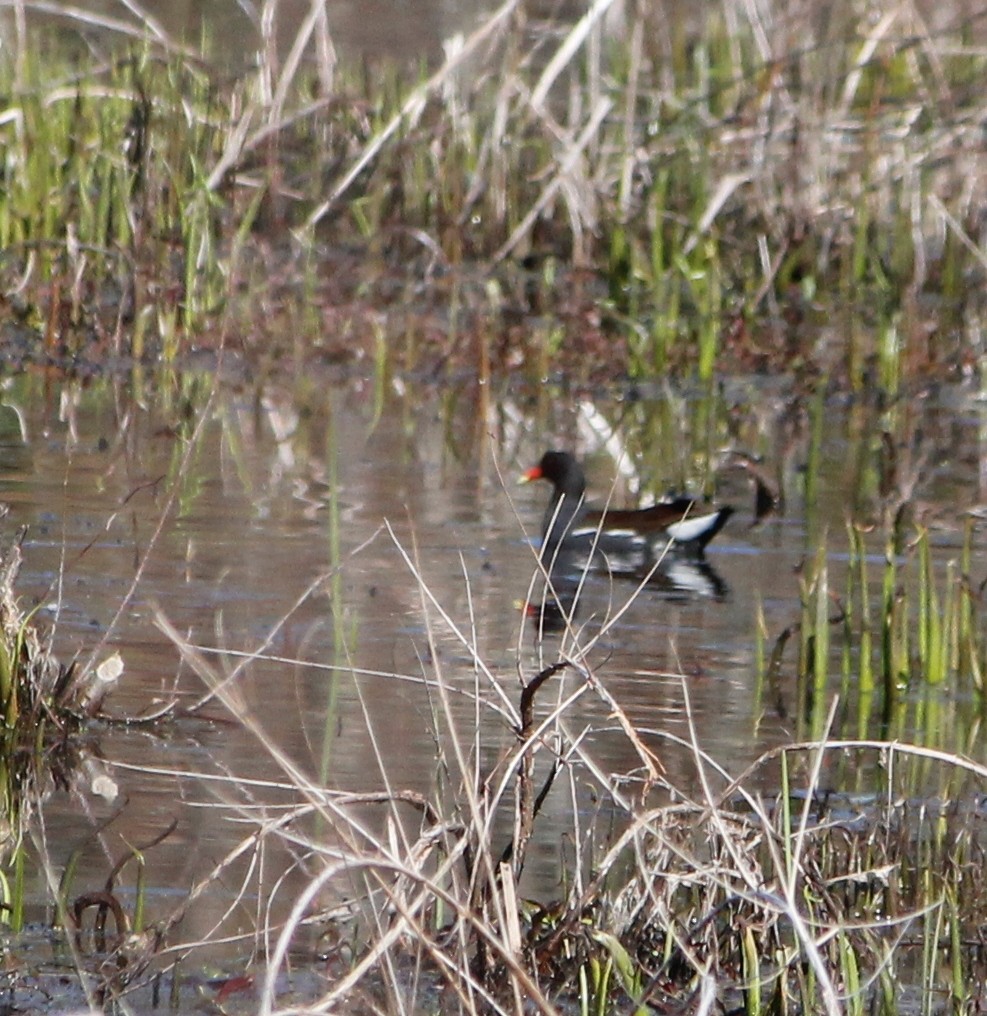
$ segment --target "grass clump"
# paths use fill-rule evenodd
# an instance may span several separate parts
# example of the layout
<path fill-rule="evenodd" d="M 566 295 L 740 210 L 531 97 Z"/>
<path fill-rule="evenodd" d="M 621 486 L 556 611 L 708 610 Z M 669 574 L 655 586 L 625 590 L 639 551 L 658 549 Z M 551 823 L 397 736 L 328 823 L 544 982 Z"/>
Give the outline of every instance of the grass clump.
<path fill-rule="evenodd" d="M 942 738 L 950 745 L 965 741 L 957 732 L 976 722 L 984 701 L 983 675 L 987 666 L 987 634 L 978 612 L 984 586 L 971 575 L 972 519 L 966 520 L 962 545 L 944 567 L 934 567 L 933 535 L 927 528 L 902 526 L 902 542 L 888 537 L 882 552 L 876 552 L 861 527 L 848 525 L 849 552 L 843 591 L 832 588 L 834 569 L 827 556 L 829 540 L 821 539 L 814 557 L 802 565 L 802 605 L 799 619 L 779 633 L 763 661 L 763 676 L 776 713 L 793 717 L 802 736 L 821 737 L 825 717 L 820 710 L 837 683 L 843 703 L 839 723 L 845 736 L 872 736 L 937 744 Z M 796 689 L 790 698 L 781 692 L 788 644 L 795 644 Z"/>
<path fill-rule="evenodd" d="M 93 889 L 87 872 L 82 876 L 88 887 L 76 892 L 77 858 L 71 855 L 60 877 L 52 870 L 45 830 L 44 803 L 54 791 L 84 788 L 83 794 L 112 803 L 119 792 L 94 746 L 93 729 L 101 723 L 152 723 L 172 710 L 166 709 L 147 719 L 133 720 L 103 712 L 104 698 L 120 679 L 125 667 L 118 653 L 110 654 L 97 665 L 61 664 L 52 652 L 50 635 L 42 635 L 32 612 L 23 611 L 15 590 L 23 560 L 22 545 L 24 530 L 0 549 L 0 797 L 3 806 L 0 827 L 0 921 L 9 935 L 25 935 L 25 886 L 28 854 L 35 848 L 56 907 L 52 930 L 75 960 L 85 1001 L 93 1005 L 125 987 L 144 970 L 158 947 L 153 927 L 146 936 L 142 927 L 143 889 L 143 853 L 170 835 L 174 825 L 149 843 L 128 849 L 99 888 Z M 132 914 L 126 912 L 117 889 L 121 869 L 134 860 L 138 869 L 137 901 Z M 82 958 L 90 949 L 82 944 L 89 911 L 96 915 L 90 923 L 95 963 L 87 964 Z M 110 917 L 114 925 L 112 937 L 106 933 Z M 33 971 L 41 985 L 47 976 Z"/>
<path fill-rule="evenodd" d="M 24 613 L 14 591 L 22 560 L 23 533 L 0 550 L 0 773 L 0 793 L 3 802 L 0 841 L 5 920 L 14 931 L 19 931 L 23 916 L 24 835 L 40 803 L 53 788 L 69 787 L 89 753 L 85 731 L 87 721 L 100 715 L 103 698 L 123 670 L 118 656 L 113 655 L 89 672 L 72 665 L 62 665 L 53 655 L 49 639 L 41 636 L 32 613 Z M 93 792 L 114 797 L 111 782 L 93 773 Z M 7 871 L 13 872 L 14 880 L 8 880 Z"/>
<path fill-rule="evenodd" d="M 684 368 L 706 379 L 723 368 L 820 370 L 862 389 L 876 365 L 885 379 L 972 370 L 981 354 L 972 324 L 982 312 L 975 195 L 982 184 L 976 142 L 983 97 L 968 84 L 983 75 L 983 54 L 968 38 L 979 22 L 957 8 L 931 29 L 897 15 L 872 24 L 848 5 L 824 25 L 807 10 L 763 15 L 712 12 L 693 24 L 669 25 L 658 11 L 631 4 L 617 35 L 604 34 L 601 5 L 575 26 L 526 27 L 509 1 L 470 35 L 452 42 L 436 68 L 359 67 L 335 59 L 324 17 L 303 21 L 288 59 L 266 40 L 256 68 L 223 77 L 162 36 L 115 60 L 60 62 L 27 32 L 0 71 L 4 157 L 0 229 L 24 334 L 48 356 L 103 345 L 138 359 L 235 341 L 269 367 L 307 359 L 376 362 L 380 310 L 388 309 L 387 358 L 403 369 L 508 369 L 519 360 L 542 372 L 545 351 L 526 325 L 549 314 L 565 324 L 568 342 L 551 353 L 547 368 L 601 376 Z M 499 288 L 496 306 L 489 300 L 491 270 Z"/>

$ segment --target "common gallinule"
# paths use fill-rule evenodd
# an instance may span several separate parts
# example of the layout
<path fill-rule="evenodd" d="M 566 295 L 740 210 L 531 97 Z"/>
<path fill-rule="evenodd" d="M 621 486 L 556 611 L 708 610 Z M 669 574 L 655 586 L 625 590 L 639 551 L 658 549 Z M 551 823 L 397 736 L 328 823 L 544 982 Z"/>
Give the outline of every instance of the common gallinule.
<path fill-rule="evenodd" d="M 668 545 L 671 550 L 699 556 L 710 541 L 721 530 L 734 510 L 728 505 L 712 513 L 698 514 L 696 502 L 689 497 L 681 497 L 639 509 L 592 509 L 585 502 L 585 475 L 577 460 L 568 452 L 546 451 L 538 464 L 522 475 L 520 483 L 544 478 L 553 485 L 552 496 L 544 515 L 542 527 L 542 559 L 581 544 L 591 545 L 608 556 L 644 546 L 661 551 Z"/>

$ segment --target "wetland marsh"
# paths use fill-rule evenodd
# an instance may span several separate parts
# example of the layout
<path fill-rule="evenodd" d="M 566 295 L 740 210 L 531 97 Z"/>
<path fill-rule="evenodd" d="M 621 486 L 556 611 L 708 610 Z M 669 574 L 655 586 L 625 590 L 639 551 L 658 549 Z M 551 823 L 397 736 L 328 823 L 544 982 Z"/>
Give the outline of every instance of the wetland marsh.
<path fill-rule="evenodd" d="M 296 23 L 274 3 L 259 12 L 257 63 L 231 72 L 189 55 L 162 25 L 135 18 L 114 47 L 68 58 L 27 6 L 13 12 L 2 60 L 0 497 L 6 545 L 26 526 L 0 673 L 6 731 L 8 957 L 11 1004 L 23 1008 L 273 1012 L 638 1010 L 693 1002 L 701 1012 L 971 1012 L 981 1004 L 983 889 L 985 491 L 983 17 L 958 5 L 816 12 L 716 6 L 704 20 L 664 18 L 659 7 L 596 3 L 587 19 L 544 21 L 507 2 L 424 65 L 368 54 L 349 62 L 318 3 Z M 574 449 L 587 464 L 592 497 L 626 507 L 681 491 L 736 508 L 700 567 L 663 568 L 641 584 L 618 575 L 588 575 L 571 626 L 539 639 L 526 613 L 546 492 L 514 483 L 550 447 Z M 101 701 L 57 694 L 33 670 L 9 692 L 28 627 L 79 682 L 106 685 Z"/>

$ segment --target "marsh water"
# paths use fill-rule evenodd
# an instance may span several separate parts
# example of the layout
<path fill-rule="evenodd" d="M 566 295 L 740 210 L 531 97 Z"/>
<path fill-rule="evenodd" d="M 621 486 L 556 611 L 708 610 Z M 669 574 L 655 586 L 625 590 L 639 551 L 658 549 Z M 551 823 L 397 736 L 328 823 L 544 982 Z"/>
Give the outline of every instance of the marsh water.
<path fill-rule="evenodd" d="M 830 587 L 838 592 L 846 580 L 846 520 L 876 514 L 881 432 L 891 426 L 933 534 L 938 569 L 959 555 L 966 511 L 980 505 L 987 476 L 987 405 L 975 387 L 941 388 L 882 407 L 865 398 L 798 394 L 779 381 L 735 380 L 709 390 L 641 389 L 579 394 L 548 386 L 494 389 L 420 386 L 379 378 L 300 386 L 231 384 L 205 374 L 88 384 L 28 375 L 6 381 L 0 412 L 0 500 L 9 506 L 4 538 L 27 526 L 19 593 L 53 637 L 58 657 L 91 666 L 118 651 L 125 667 L 105 706 L 117 717 L 141 717 L 172 701 L 188 707 L 208 691 L 209 676 L 184 660 L 160 624 L 165 618 L 219 675 L 229 674 L 251 731 L 216 700 L 195 715 L 144 726 L 96 725 L 71 790 L 51 790 L 42 805 L 39 828 L 58 875 L 71 864 L 75 891 L 98 887 L 121 854 L 175 829 L 144 856 L 150 915 L 165 914 L 247 835 L 243 816 L 294 802 L 270 744 L 319 784 L 341 790 L 407 789 L 434 796 L 441 751 L 449 732 L 435 693 L 439 683 L 452 690 L 451 725 L 488 768 L 513 737 L 491 682 L 509 699 L 560 649 L 557 635 L 539 640 L 520 608 L 536 565 L 532 545 L 549 491 L 542 484 L 514 485 L 547 446 L 575 448 L 587 462 L 592 495 L 630 505 L 667 490 L 707 491 L 738 510 L 707 553 L 707 566 L 645 585 L 597 573 L 586 582 L 577 619 L 588 634 L 613 621 L 586 661 L 611 698 L 587 692 L 568 709 L 566 722 L 604 773 L 629 774 L 641 764 L 613 718 L 613 701 L 628 715 L 683 795 L 699 792 L 685 703 L 703 751 L 736 776 L 762 752 L 804 733 L 795 691 L 796 650 L 783 656 L 777 687 L 766 693 L 760 673 L 758 629 L 768 646 L 799 617 L 800 575 L 821 544 L 829 548 Z M 572 827 L 572 797 L 560 787 L 540 817 L 524 891 L 546 900 L 558 894 L 560 848 Z M 923 742 L 985 757 L 970 703 L 934 689 L 913 689 L 913 701 L 936 699 L 938 721 L 923 712 Z M 237 891 L 232 883 L 193 906 L 180 929 L 184 942 L 210 937 Z M 783 509 L 756 520 L 750 473 L 732 466 L 739 452 L 755 458 L 783 493 Z M 825 779 L 863 794 L 874 786 L 865 766 Z M 39 871 L 28 884 L 32 917 L 43 917 L 50 895 Z M 536 704 L 542 714 L 584 677 L 565 675 Z M 248 936 L 256 900 L 251 890 L 232 924 Z M 973 582 L 987 575 L 982 537 L 974 536 Z M 854 694 L 839 684 L 839 646 L 833 646 L 833 693 Z M 288 862 L 272 854 L 263 862 L 280 875 Z M 218 950 L 242 955 L 243 939 Z M 907 718 L 893 734 L 910 737 Z M 290 878 L 279 898 L 291 903 Z M 478 657 L 491 678 L 478 678 Z"/>

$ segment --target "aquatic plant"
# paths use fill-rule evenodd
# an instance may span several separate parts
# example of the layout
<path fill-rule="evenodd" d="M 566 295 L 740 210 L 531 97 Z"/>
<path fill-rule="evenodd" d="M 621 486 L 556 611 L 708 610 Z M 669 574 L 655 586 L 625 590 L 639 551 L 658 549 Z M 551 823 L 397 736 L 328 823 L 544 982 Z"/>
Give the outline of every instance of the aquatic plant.
<path fill-rule="evenodd" d="M 826 372 L 860 391 L 872 380 L 893 394 L 905 378 L 975 370 L 979 348 L 977 279 L 985 274 L 969 195 L 980 180 L 974 124 L 981 119 L 983 54 L 968 38 L 976 19 L 957 14 L 934 31 L 845 9 L 825 30 L 810 10 L 772 13 L 774 28 L 746 11 L 726 20 L 720 11 L 673 29 L 648 5 L 629 5 L 618 34 L 603 28 L 608 3 L 597 3 L 577 24 L 531 31 L 508 0 L 434 67 L 355 67 L 335 58 L 323 10 L 315 4 L 283 60 L 274 41 L 274 9 L 260 20 L 259 64 L 237 75 L 219 74 L 152 24 L 105 22 L 126 44 L 114 61 L 68 60 L 30 31 L 17 31 L 0 67 L 2 162 L 0 241 L 28 358 L 64 361 L 105 347 L 140 360 L 175 359 L 195 344 L 222 347 L 231 337 L 260 363 L 297 369 L 312 356 L 349 363 L 386 354 L 400 370 L 460 368 L 502 372 L 520 359 L 536 377 L 561 368 L 575 377 L 678 369 L 708 380 L 723 367 Z M 564 323 L 567 341 L 546 346 L 527 335 L 547 315 Z M 87 15 L 67 8 L 64 20 L 88 28 Z M 380 306 L 394 308 L 380 345 Z M 313 258 L 332 269 L 312 276 Z M 448 317 L 450 281 L 458 310 Z"/>

